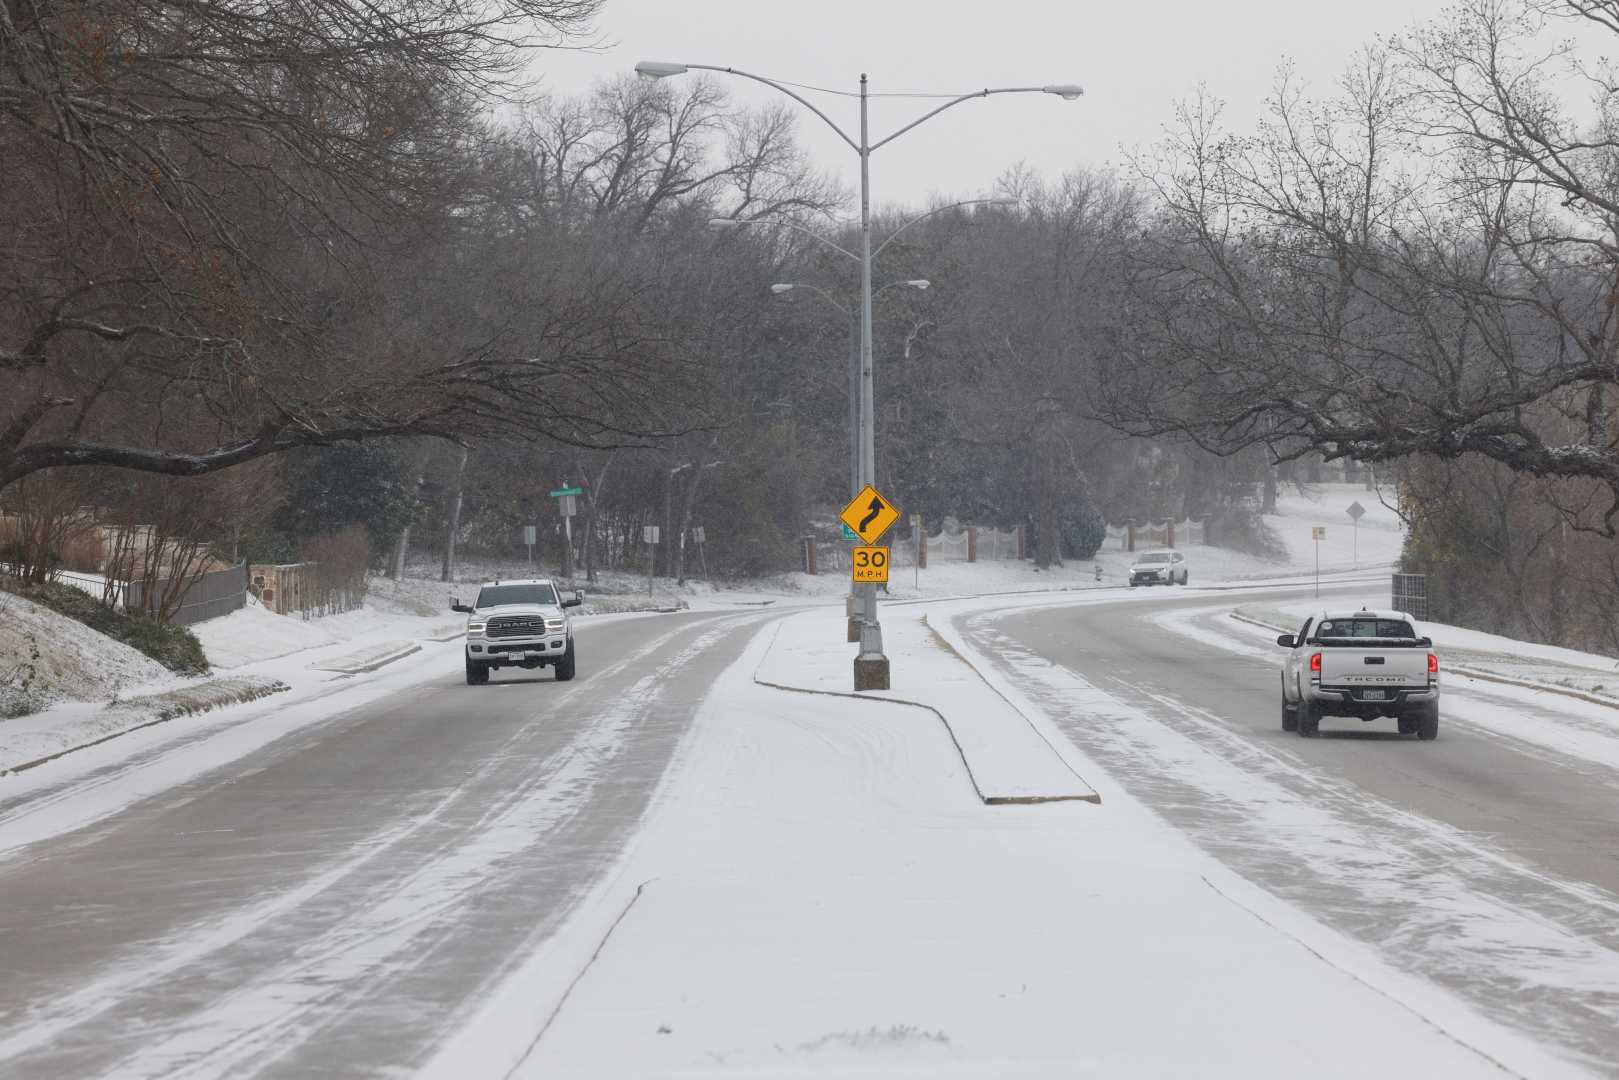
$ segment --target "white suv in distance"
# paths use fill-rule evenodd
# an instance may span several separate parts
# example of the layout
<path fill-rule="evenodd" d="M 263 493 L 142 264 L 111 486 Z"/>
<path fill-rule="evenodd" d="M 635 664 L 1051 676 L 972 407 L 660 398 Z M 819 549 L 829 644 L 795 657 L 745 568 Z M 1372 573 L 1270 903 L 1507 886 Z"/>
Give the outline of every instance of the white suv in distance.
<path fill-rule="evenodd" d="M 488 683 L 490 672 L 507 665 L 533 669 L 553 666 L 557 681 L 569 681 L 575 676 L 575 651 L 567 609 L 583 603 L 583 592 L 576 591 L 572 597 L 563 599 L 549 578 L 483 582 L 475 603 L 469 606 L 453 600 L 451 610 L 468 614 L 465 649 L 466 681 L 470 686 Z"/>
<path fill-rule="evenodd" d="M 1179 551 L 1164 550 L 1139 553 L 1129 570 L 1129 586 L 1159 584 L 1172 585 L 1178 582 L 1184 586 L 1188 579 L 1188 567 L 1185 555 Z"/>

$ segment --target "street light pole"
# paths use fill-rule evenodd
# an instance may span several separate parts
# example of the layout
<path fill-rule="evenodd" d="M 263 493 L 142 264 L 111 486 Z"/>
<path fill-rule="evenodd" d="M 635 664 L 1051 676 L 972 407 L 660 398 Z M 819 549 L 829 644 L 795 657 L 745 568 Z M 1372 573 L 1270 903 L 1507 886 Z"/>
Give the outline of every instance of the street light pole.
<path fill-rule="evenodd" d="M 857 497 L 864 483 L 862 469 L 864 434 L 862 421 L 861 358 L 859 347 L 859 312 L 839 301 L 828 291 L 813 285 L 793 283 L 774 283 L 769 288 L 778 296 L 799 289 L 806 289 L 817 295 L 839 311 L 849 323 L 849 381 L 850 498 Z M 862 642 L 861 633 L 866 614 L 861 586 L 851 581 L 846 610 L 848 624 L 847 641 Z M 927 289 L 932 284 L 926 279 L 908 279 L 891 282 L 875 289 L 873 297 L 893 288 Z"/>
<path fill-rule="evenodd" d="M 694 69 L 730 74 L 760 82 L 794 99 L 821 119 L 859 155 L 861 170 L 861 331 L 860 352 L 862 447 L 860 475 L 864 483 L 874 482 L 874 395 L 872 361 L 870 203 L 869 161 L 871 153 L 942 112 L 965 101 L 994 94 L 1035 92 L 1050 93 L 1072 102 L 1084 94 L 1083 88 L 1071 83 L 1029 87 L 987 88 L 953 97 L 873 144 L 869 135 L 867 74 L 860 75 L 860 135 L 858 143 L 834 121 L 797 91 L 771 79 L 735 68 L 712 65 L 643 61 L 634 65 L 638 75 L 649 80 L 684 74 Z M 855 690 L 889 689 L 889 663 L 882 651 L 881 631 L 876 612 L 875 585 L 860 585 L 863 602 L 860 652 L 854 663 Z"/>

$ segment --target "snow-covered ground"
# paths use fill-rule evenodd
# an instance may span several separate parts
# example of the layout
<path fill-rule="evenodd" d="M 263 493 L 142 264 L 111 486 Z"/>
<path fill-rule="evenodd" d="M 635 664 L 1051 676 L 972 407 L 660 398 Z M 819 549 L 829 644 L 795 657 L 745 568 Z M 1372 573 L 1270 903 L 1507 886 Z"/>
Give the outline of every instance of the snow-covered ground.
<path fill-rule="evenodd" d="M 1579 1072 L 1234 875 L 1110 782 L 1101 807 L 1077 800 L 1018 807 L 988 806 L 978 796 L 978 750 L 957 740 L 939 714 L 1002 727 L 1010 747 L 991 768 L 1041 775 L 1053 760 L 1087 780 L 1107 778 L 1014 689 L 979 679 L 959 653 L 936 644 L 921 607 L 889 618 L 891 640 L 906 659 L 891 695 L 932 705 L 935 711 L 825 693 L 847 679 L 847 655 L 820 647 L 839 629 L 836 611 L 799 614 L 758 638 L 705 702 L 683 758 L 628 859 L 565 933 L 526 962 L 425 1070 L 431 1076 L 1038 1076 L 1065 1075 L 1281 1077 L 1399 1075 L 1558 1077 Z M 794 694 L 759 682 L 793 677 L 812 693 Z"/>
<path fill-rule="evenodd" d="M 13 594 L 0 592 L 0 675 L 13 673 L 19 685 L 26 677 L 28 702 L 36 705 L 70 700 L 109 700 L 137 685 L 145 690 L 178 682 L 164 667 L 133 648 L 102 635 L 83 624 Z M 17 721 L 0 719 L 0 739 L 15 729 Z"/>

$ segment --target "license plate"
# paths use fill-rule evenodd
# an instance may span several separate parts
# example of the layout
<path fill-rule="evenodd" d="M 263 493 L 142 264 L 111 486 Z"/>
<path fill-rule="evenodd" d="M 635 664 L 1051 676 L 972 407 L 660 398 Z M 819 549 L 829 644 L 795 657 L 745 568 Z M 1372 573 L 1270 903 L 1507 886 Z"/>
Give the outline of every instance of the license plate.
<path fill-rule="evenodd" d="M 1387 700 L 1387 693 L 1382 690 L 1367 690 L 1362 692 L 1362 698 L 1365 700 L 1380 701 Z"/>

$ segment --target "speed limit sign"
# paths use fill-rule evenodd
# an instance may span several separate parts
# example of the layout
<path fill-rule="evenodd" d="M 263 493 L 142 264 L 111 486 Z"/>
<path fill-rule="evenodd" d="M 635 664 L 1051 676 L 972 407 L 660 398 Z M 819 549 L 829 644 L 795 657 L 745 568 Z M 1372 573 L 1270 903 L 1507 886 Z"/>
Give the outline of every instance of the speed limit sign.
<path fill-rule="evenodd" d="M 852 580 L 856 583 L 886 584 L 889 579 L 889 547 L 854 547 L 852 551 Z"/>

